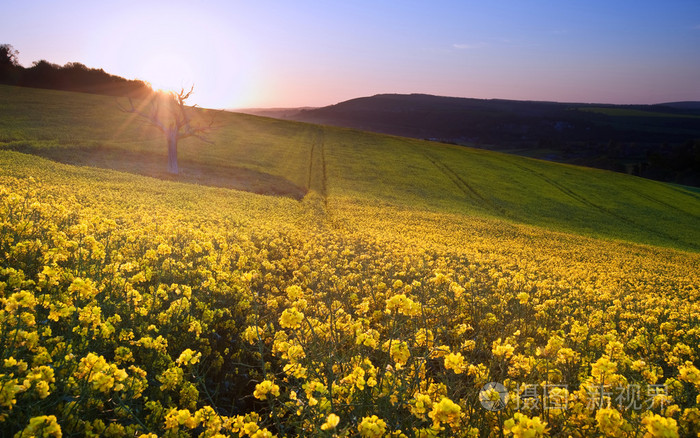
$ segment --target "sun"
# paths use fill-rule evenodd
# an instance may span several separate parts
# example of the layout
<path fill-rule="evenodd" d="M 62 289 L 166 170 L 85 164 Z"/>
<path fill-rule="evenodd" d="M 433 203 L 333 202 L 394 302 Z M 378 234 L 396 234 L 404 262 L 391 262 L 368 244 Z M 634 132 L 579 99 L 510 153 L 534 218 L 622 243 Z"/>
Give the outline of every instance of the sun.
<path fill-rule="evenodd" d="M 144 79 L 150 83 L 155 90 L 177 91 L 183 88 L 191 86 L 193 82 L 193 68 L 189 60 L 185 57 L 173 51 L 163 51 L 156 53 L 147 60 L 143 68 L 144 75 Z"/>

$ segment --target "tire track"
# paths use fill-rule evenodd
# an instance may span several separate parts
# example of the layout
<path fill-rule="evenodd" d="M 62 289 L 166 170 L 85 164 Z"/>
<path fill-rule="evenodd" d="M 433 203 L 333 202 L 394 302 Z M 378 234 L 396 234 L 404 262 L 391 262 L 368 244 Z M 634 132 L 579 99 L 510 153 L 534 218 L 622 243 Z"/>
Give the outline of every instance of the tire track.
<path fill-rule="evenodd" d="M 315 138 L 311 138 L 311 146 L 309 158 L 308 172 L 306 188 L 307 192 L 311 190 L 312 186 L 313 173 L 316 144 Z"/>
<path fill-rule="evenodd" d="M 630 191 L 634 193 L 638 196 L 648 200 L 662 205 L 667 208 L 691 217 L 691 218 L 700 220 L 700 216 L 682 209 L 677 206 L 673 205 L 649 195 L 642 192 L 633 188 L 625 187 Z"/>
<path fill-rule="evenodd" d="M 696 200 L 700 200 L 700 194 L 696 192 L 690 190 L 677 187 L 673 185 L 669 185 L 669 187 L 673 190 L 678 192 L 696 199 Z"/>
<path fill-rule="evenodd" d="M 327 172 L 327 164 L 325 152 L 326 148 L 325 147 L 325 133 L 321 129 L 320 134 L 320 144 L 322 171 L 322 194 L 325 206 L 327 206 L 328 195 Z"/>
<path fill-rule="evenodd" d="M 480 193 L 457 173 L 444 163 L 437 159 L 430 156 L 427 152 L 423 152 L 423 154 L 438 170 L 450 179 L 457 188 L 468 198 L 476 204 L 486 209 L 495 211 L 502 215 L 506 216 L 507 214 L 506 210 L 499 206 L 489 199 L 480 194 Z"/>
<path fill-rule="evenodd" d="M 318 195 L 321 199 L 324 206 L 327 206 L 327 178 L 324 134 L 322 129 L 312 133 L 309 163 L 307 185 L 307 195 L 312 192 Z"/>
<path fill-rule="evenodd" d="M 515 163 L 511 163 L 512 165 L 536 176 L 573 199 L 602 213 L 613 217 L 633 227 L 665 239 L 685 244 L 687 243 L 674 236 L 638 223 L 629 218 L 619 214 L 611 210 L 597 204 L 589 200 L 583 196 L 542 174 L 532 169 Z M 695 244 L 691 246 L 697 247 Z"/>

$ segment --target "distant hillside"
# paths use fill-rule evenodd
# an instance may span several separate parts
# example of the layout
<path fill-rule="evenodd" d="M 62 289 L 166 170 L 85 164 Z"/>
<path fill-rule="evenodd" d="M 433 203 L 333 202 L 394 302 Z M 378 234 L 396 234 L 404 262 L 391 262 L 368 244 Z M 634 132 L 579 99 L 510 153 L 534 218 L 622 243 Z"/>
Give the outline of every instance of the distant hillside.
<path fill-rule="evenodd" d="M 230 111 L 239 113 L 282 119 L 293 119 L 298 116 L 300 112 L 316 109 L 315 107 L 300 107 L 298 108 L 244 108 L 230 109 Z"/>
<path fill-rule="evenodd" d="M 350 100 L 326 107 L 304 111 L 290 117 L 295 120 L 416 138 L 420 138 L 510 152 L 533 157 L 618 171 L 655 179 L 691 185 L 700 185 L 700 110 L 694 102 L 683 102 L 660 105 L 615 105 L 479 99 L 444 97 L 420 94 L 383 94 Z"/>
<path fill-rule="evenodd" d="M 661 105 L 665 106 L 679 109 L 692 110 L 700 111 L 700 101 L 684 101 L 682 102 L 676 102 L 664 103 Z"/>

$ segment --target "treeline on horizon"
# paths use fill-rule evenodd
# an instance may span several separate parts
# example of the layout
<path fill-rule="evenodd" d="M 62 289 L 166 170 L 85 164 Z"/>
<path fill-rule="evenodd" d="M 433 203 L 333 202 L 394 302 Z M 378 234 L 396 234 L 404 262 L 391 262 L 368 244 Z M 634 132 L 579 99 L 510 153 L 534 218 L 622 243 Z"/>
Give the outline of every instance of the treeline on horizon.
<path fill-rule="evenodd" d="M 80 63 L 70 62 L 62 66 L 44 60 L 34 61 L 31 67 L 25 68 L 18 63 L 18 51 L 8 44 L 1 44 L 0 49 L 0 84 L 81 92 L 114 96 L 145 97 L 154 92 L 149 84 L 139 80 L 131 80 L 110 74 L 101 69 L 90 68 Z"/>

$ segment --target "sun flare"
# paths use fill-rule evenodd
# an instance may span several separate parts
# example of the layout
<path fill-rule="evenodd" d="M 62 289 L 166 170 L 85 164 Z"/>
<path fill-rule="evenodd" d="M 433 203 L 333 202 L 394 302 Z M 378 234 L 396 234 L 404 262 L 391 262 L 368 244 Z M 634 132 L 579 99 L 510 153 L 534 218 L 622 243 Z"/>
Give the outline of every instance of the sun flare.
<path fill-rule="evenodd" d="M 144 80 L 148 81 L 155 90 L 175 91 L 192 85 L 194 74 L 193 69 L 190 61 L 185 57 L 174 52 L 166 51 L 157 54 L 147 61 L 144 67 Z"/>

